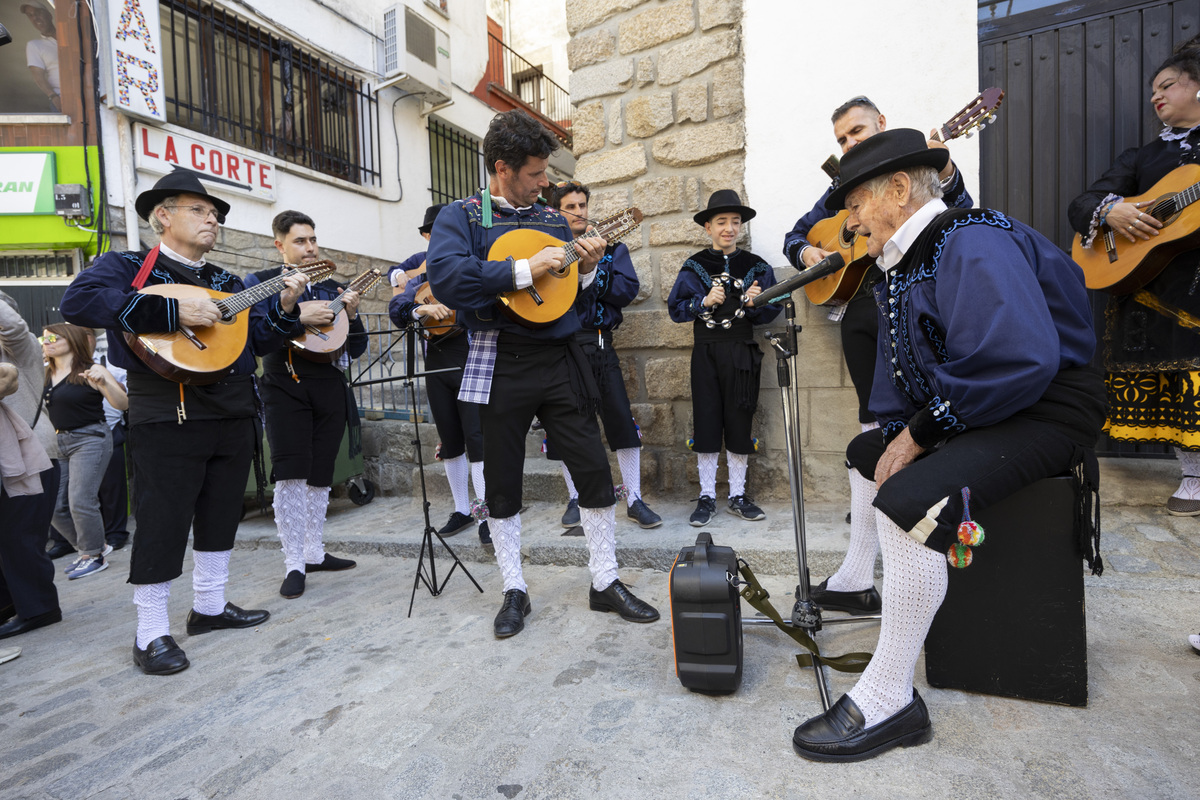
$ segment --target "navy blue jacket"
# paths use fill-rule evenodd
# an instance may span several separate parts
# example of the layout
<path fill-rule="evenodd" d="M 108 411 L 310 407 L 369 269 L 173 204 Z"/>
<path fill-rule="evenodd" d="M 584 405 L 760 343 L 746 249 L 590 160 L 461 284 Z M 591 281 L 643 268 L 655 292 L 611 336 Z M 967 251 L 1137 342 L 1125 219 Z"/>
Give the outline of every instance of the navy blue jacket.
<path fill-rule="evenodd" d="M 580 292 L 574 306 L 582 327 L 591 330 L 613 331 L 619 327 L 623 318 L 622 309 L 635 299 L 640 289 L 640 284 L 627 247 L 624 243 L 616 243 L 607 247 L 604 255 L 597 266 L 595 279 L 588 288 Z"/>
<path fill-rule="evenodd" d="M 680 270 L 667 301 L 669 315 L 674 322 L 687 322 L 697 320 L 702 310 L 702 303 L 713 284 L 711 276 L 725 272 L 727 263 L 729 274 L 746 282 L 743 291 L 756 281 L 763 290 L 776 284 L 773 267 L 751 252 L 738 249 L 726 259 L 718 250 L 706 249 L 690 256 Z M 770 304 L 762 308 L 746 308 L 745 319 L 752 324 L 765 324 L 774 319 L 783 310 L 779 304 Z M 714 311 L 713 318 L 716 322 L 729 317 L 741 306 L 740 298 L 735 292 L 727 290 L 725 302 Z"/>

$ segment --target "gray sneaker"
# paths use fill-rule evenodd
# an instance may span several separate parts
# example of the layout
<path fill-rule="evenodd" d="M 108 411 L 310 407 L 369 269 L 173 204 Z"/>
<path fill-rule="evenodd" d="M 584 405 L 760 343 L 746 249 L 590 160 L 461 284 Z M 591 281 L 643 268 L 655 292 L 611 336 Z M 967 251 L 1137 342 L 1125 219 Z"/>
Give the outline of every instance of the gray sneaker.
<path fill-rule="evenodd" d="M 578 501 L 577 497 L 569 500 L 566 510 L 561 519 L 561 523 L 564 528 L 571 528 L 580 524 L 580 515 Z"/>

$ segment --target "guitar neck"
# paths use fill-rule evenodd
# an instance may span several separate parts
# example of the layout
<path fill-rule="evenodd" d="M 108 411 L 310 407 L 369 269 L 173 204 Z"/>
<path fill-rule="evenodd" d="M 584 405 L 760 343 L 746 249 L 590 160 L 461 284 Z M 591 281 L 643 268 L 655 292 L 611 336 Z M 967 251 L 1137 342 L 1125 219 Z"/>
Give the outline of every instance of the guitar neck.
<path fill-rule="evenodd" d="M 378 281 L 382 279 L 382 274 L 378 269 L 373 269 L 368 272 L 361 275 L 352 280 L 345 291 L 353 291 L 362 294 L 370 290 Z M 345 309 L 345 302 L 343 301 L 344 293 L 328 303 L 327 306 L 335 315 Z"/>
<path fill-rule="evenodd" d="M 221 309 L 224 316 L 232 316 L 242 312 L 259 302 L 281 292 L 285 286 L 284 276 L 280 275 L 263 282 L 216 302 Z"/>
<path fill-rule="evenodd" d="M 1191 185 L 1177 194 L 1171 199 L 1175 207 L 1174 211 L 1177 212 L 1197 201 L 1200 197 L 1200 182 Z M 1158 203 L 1152 211 L 1158 211 Z"/>

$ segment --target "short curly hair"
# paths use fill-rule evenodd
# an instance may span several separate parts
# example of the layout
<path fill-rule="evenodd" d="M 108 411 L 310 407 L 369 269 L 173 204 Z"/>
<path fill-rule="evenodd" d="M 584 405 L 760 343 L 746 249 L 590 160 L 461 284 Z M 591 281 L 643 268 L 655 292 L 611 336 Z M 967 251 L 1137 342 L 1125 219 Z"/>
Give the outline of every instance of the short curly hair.
<path fill-rule="evenodd" d="M 524 111 L 515 110 L 498 114 L 493 118 L 483 141 L 483 154 L 488 174 L 497 174 L 496 161 L 503 161 L 511 168 L 518 170 L 523 167 L 529 157 L 546 158 L 559 149 L 559 143 L 556 137 L 538 121 Z"/>

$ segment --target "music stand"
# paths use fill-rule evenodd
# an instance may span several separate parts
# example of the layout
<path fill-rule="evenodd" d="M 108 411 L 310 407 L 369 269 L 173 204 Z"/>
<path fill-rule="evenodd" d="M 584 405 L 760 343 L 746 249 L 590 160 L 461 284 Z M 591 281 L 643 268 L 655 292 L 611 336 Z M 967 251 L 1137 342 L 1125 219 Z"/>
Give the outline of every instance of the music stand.
<path fill-rule="evenodd" d="M 772 345 L 776 358 L 778 382 L 782 391 L 784 428 L 796 546 L 799 580 L 796 590 L 796 601 L 787 624 L 804 630 L 815 640 L 815 634 L 826 625 L 882 620 L 880 614 L 828 619 L 822 619 L 822 609 L 813 602 L 810 596 L 810 583 L 806 544 L 800 431 L 799 426 L 799 397 L 794 384 L 794 359 L 798 352 L 797 335 L 803 327 L 795 323 L 795 304 L 790 296 L 777 302 L 784 307 L 785 325 L 783 333 L 766 332 L 763 337 Z M 831 705 L 828 682 L 819 656 L 814 653 L 812 657 L 813 668 L 823 709 L 827 711 Z M 743 625 L 774 624 L 772 620 L 761 616 L 743 617 Z"/>

